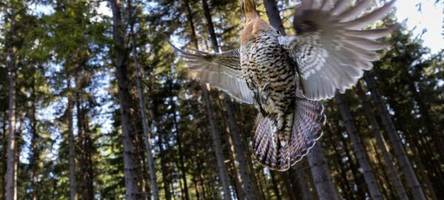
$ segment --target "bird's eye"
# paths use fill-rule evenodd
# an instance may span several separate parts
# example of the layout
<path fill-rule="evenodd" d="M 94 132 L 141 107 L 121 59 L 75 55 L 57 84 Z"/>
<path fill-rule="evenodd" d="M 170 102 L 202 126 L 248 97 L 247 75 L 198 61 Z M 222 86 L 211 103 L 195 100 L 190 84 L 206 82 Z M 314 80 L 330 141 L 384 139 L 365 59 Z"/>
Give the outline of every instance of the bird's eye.
<path fill-rule="evenodd" d="M 278 30 L 276 30 L 276 33 L 280 35 L 281 35 L 281 32 Z"/>

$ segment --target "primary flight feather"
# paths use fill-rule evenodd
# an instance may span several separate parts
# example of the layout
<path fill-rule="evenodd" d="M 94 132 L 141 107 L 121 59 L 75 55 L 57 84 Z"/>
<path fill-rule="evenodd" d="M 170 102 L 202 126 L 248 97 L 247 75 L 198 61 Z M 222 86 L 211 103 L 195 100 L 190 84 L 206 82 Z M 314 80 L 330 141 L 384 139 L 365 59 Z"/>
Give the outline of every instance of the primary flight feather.
<path fill-rule="evenodd" d="M 338 89 L 341 93 L 354 86 L 363 75 L 364 71 L 372 68 L 372 62 L 379 58 L 377 51 L 386 49 L 388 45 L 376 40 L 388 36 L 397 26 L 392 26 L 381 29 L 364 29 L 368 26 L 386 16 L 390 11 L 395 1 L 391 1 L 378 8 L 368 11 L 371 7 L 371 0 L 361 0 L 354 4 L 349 0 L 322 0 L 318 1 L 304 0 L 299 5 L 294 16 L 293 24 L 296 30 L 296 36 L 286 36 L 282 35 L 260 17 L 256 9 L 254 0 L 243 0 L 242 3 L 245 19 L 240 36 L 240 49 L 214 54 L 197 51 L 189 52 L 179 50 L 181 55 L 188 63 L 190 77 L 203 83 L 207 83 L 225 92 L 241 103 L 251 104 L 255 106 L 259 112 L 256 120 L 255 133 L 253 139 L 253 152 L 258 161 L 269 168 L 281 171 L 285 171 L 306 155 L 321 135 L 321 128 L 325 118 L 322 104 L 318 101 L 332 98 Z"/>

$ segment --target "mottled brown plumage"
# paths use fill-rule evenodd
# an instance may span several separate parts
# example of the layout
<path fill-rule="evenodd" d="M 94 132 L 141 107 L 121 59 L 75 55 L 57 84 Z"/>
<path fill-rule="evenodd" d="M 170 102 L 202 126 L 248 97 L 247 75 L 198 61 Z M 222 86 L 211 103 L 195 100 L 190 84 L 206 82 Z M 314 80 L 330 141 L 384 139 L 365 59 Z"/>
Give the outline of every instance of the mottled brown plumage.
<path fill-rule="evenodd" d="M 240 49 L 217 54 L 212 54 L 201 52 L 190 53 L 179 50 L 188 63 L 191 78 L 207 83 L 224 91 L 240 102 L 255 105 L 259 113 L 256 122 L 255 132 L 252 145 L 254 154 L 259 162 L 270 168 L 283 171 L 289 168 L 306 155 L 321 135 L 321 128 L 325 119 L 322 106 L 319 100 L 329 99 L 334 96 L 337 90 L 342 92 L 351 87 L 362 77 L 364 70 L 370 70 L 372 66 L 371 62 L 379 58 L 376 51 L 386 48 L 386 45 L 375 40 L 387 36 L 396 26 L 383 29 L 362 30 L 368 25 L 384 17 L 389 12 L 394 0 L 379 8 L 367 13 L 362 13 L 370 8 L 369 0 L 362 0 L 351 7 L 351 0 L 321 0 L 317 1 L 305 0 L 299 5 L 293 23 L 297 32 L 297 36 L 282 36 L 272 27 L 259 16 L 253 0 L 242 0 L 243 9 L 245 17 L 242 31 L 240 35 Z"/>

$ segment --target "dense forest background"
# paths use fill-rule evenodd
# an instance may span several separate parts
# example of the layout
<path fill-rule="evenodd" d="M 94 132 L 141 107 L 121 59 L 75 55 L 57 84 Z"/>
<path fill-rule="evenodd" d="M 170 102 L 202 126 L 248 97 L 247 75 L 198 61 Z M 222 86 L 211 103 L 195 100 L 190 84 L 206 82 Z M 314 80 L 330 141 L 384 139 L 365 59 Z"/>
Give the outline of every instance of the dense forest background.
<path fill-rule="evenodd" d="M 421 38 L 402 28 L 386 40 L 393 46 L 355 88 L 324 103 L 328 119 L 324 127 L 324 135 L 308 157 L 286 172 L 275 172 L 264 168 L 251 158 L 249 143 L 256 114 L 254 108 L 235 103 L 222 93 L 185 79 L 186 67 L 168 44 L 167 38 L 180 47 L 212 51 L 224 50 L 238 47 L 238 34 L 241 27 L 240 0 L 158 0 L 154 1 L 130 0 L 56 0 L 2 0 L 0 6 L 0 155 L 0 199 L 165 199 L 378 199 L 444 199 L 444 51 L 433 54 L 422 43 Z M 283 33 L 294 33 L 290 20 L 296 2 L 286 0 L 257 0 L 263 17 Z M 386 23 L 396 20 L 392 17 Z"/>

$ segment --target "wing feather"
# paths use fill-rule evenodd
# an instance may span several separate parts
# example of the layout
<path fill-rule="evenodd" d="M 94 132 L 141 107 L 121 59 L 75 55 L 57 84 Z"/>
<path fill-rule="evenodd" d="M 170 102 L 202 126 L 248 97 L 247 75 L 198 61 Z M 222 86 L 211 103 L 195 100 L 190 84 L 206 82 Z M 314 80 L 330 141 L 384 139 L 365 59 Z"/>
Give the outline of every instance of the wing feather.
<path fill-rule="evenodd" d="M 312 100 L 321 100 L 330 98 L 334 96 L 337 90 L 343 92 L 347 89 L 353 87 L 362 76 L 365 70 L 370 70 L 372 67 L 372 61 L 376 61 L 380 57 L 377 51 L 386 49 L 389 46 L 377 40 L 387 36 L 399 26 L 395 25 L 389 26 L 385 28 L 362 30 L 362 28 L 366 27 L 377 20 L 381 19 L 389 13 L 394 4 L 395 0 L 389 2 L 380 7 L 365 13 L 372 6 L 371 1 L 367 0 L 361 0 L 351 7 L 351 0 L 339 0 L 332 6 L 326 6 L 327 0 L 321 0 L 321 6 L 314 7 L 311 0 L 303 0 L 300 8 L 300 12 L 296 12 L 293 24 L 298 34 L 295 36 L 282 36 L 279 40 L 282 45 L 289 51 L 290 55 L 297 65 L 298 70 L 301 74 L 305 97 Z M 326 10 L 325 7 L 331 8 Z"/>
<path fill-rule="evenodd" d="M 195 51 L 191 53 L 175 48 L 185 60 L 189 70 L 188 76 L 192 79 L 196 80 L 202 83 L 208 83 L 212 86 L 225 92 L 238 101 L 242 103 L 253 104 L 254 100 L 254 95 L 252 90 L 248 86 L 242 75 L 240 68 L 240 58 L 238 50 L 234 50 L 216 54 L 212 54 L 200 51 Z"/>

